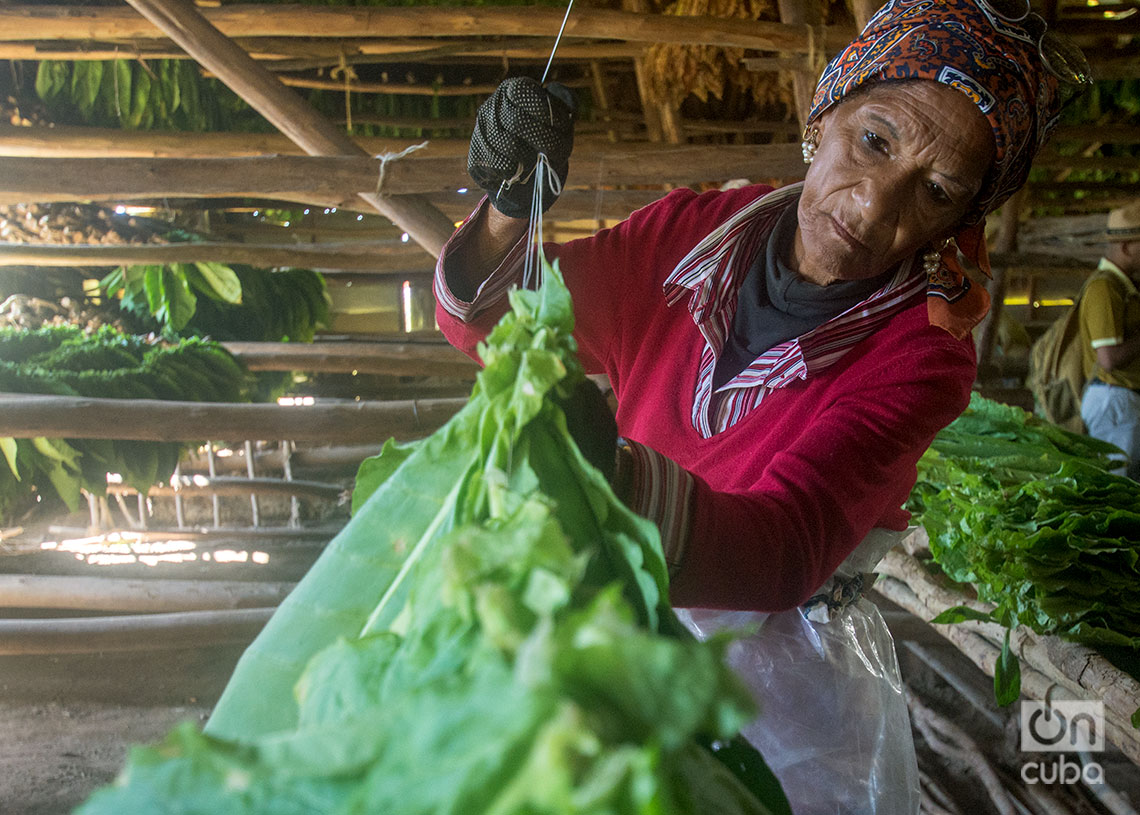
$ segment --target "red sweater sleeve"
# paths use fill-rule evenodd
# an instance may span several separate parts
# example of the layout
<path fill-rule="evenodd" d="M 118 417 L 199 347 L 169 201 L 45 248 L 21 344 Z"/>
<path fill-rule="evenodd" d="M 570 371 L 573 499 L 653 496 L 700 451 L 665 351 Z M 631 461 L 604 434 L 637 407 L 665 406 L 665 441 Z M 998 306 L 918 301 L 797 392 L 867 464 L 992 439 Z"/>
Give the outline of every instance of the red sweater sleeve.
<path fill-rule="evenodd" d="M 935 353 L 922 349 L 896 356 L 803 422 L 802 431 L 772 456 L 759 481 L 746 490 L 719 493 L 698 477 L 693 504 L 693 521 L 682 565 L 671 583 L 671 601 L 679 606 L 781 611 L 801 604 L 828 579 L 871 529 L 894 515 L 898 529 L 904 527 L 906 514 L 899 509 L 915 482 L 917 461 L 938 431 L 965 410 L 974 376 L 973 351 L 960 346 Z"/>

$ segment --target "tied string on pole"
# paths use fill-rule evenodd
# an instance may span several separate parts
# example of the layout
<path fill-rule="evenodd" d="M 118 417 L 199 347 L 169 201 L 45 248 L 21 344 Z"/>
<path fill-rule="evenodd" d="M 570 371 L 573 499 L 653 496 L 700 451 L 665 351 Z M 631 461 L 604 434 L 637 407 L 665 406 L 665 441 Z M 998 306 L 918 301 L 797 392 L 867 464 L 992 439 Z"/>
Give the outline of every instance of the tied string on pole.
<path fill-rule="evenodd" d="M 378 179 L 375 191 L 376 196 L 388 196 L 383 190 L 387 169 L 389 162 L 397 161 L 412 153 L 428 146 L 429 142 L 425 141 L 418 144 L 411 145 L 403 150 L 396 152 L 388 152 L 377 154 L 373 157 L 379 159 L 380 163 L 378 175 Z"/>

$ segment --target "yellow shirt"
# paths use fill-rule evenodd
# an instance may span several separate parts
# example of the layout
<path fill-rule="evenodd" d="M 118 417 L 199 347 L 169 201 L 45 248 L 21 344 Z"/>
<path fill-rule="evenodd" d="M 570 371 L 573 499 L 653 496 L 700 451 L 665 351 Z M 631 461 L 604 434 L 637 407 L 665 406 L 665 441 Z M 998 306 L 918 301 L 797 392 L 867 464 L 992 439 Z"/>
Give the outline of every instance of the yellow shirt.
<path fill-rule="evenodd" d="M 1140 356 L 1123 368 L 1105 371 L 1096 363 L 1096 349 L 1120 344 L 1140 332 L 1140 291 L 1121 269 L 1106 259 L 1101 259 L 1097 272 L 1087 283 L 1082 293 L 1079 306 L 1079 320 L 1085 376 L 1140 391 Z"/>

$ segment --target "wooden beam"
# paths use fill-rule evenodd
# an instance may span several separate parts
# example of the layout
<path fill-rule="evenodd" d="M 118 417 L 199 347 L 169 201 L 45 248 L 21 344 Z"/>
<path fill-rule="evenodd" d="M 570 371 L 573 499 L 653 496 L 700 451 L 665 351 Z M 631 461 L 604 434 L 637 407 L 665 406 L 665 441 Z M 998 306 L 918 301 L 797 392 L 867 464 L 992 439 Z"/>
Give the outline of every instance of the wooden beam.
<path fill-rule="evenodd" d="M 314 40 L 310 39 L 257 37 L 233 39 L 254 58 L 266 61 L 270 70 L 297 70 L 303 65 L 337 65 L 341 55 L 359 58 L 350 62 L 372 64 L 398 59 L 403 62 L 416 62 L 436 59 L 441 51 L 440 40 L 433 38 L 418 38 Z M 81 61 L 127 59 L 188 59 L 187 54 L 166 39 L 135 42 L 127 51 L 123 45 L 85 41 L 42 41 L 0 42 L 0 59 Z M 515 40 L 448 39 L 448 53 L 455 58 L 465 58 L 472 61 L 483 58 L 530 60 L 544 60 L 549 57 L 550 45 L 531 37 Z M 609 41 L 599 42 L 582 41 L 560 43 L 558 55 L 560 61 L 576 61 L 629 59 L 642 53 L 643 44 Z"/>
<path fill-rule="evenodd" d="M 855 18 L 856 29 L 862 30 L 873 15 L 883 4 L 883 0 L 851 0 L 850 5 L 852 7 Z"/>
<path fill-rule="evenodd" d="M 318 441 L 328 443 L 373 443 L 389 437 L 412 438 L 424 436 L 441 426 L 467 402 L 466 398 L 391 402 L 334 403 L 300 407 L 259 404 L 231 404 L 146 400 L 128 400 L 0 394 L 0 435 L 21 438 L 94 438 L 157 441 L 199 441 L 205 439 Z"/>
<path fill-rule="evenodd" d="M 222 344 L 250 370 L 290 371 L 450 377 L 473 381 L 479 368 L 475 362 L 461 352 L 444 343 L 322 342 L 306 343 L 229 342 Z"/>
<path fill-rule="evenodd" d="M 801 130 L 805 127 L 818 74 L 815 65 L 809 65 L 805 59 L 801 64 L 790 69 L 792 78 L 794 107 Z M 813 1 L 809 10 L 809 0 L 778 0 L 778 9 L 781 22 L 807 29 L 808 26 L 818 24 L 818 9 Z"/>
<path fill-rule="evenodd" d="M 378 163 L 370 157 L 302 157 L 280 156 L 230 159 L 146 159 L 124 158 L 96 159 L 0 158 L 0 178 L 5 179 L 0 204 L 60 201 L 126 201 L 144 198 L 276 198 L 301 195 L 334 198 L 376 188 Z M 573 157 L 569 183 L 604 186 L 623 185 L 695 184 L 736 178 L 796 180 L 803 177 L 804 167 L 798 144 L 718 145 L 714 151 L 704 146 L 663 146 L 650 150 L 616 151 Z M 393 200 L 407 194 L 451 190 L 469 184 L 463 157 L 421 158 L 412 155 L 389 165 L 384 185 Z M 289 200 L 315 200 L 304 196 Z"/>
<path fill-rule="evenodd" d="M 252 608 L 216 611 L 202 611 L 98 617 L 0 620 L 0 656 L 50 654 L 156 650 L 226 644 L 240 644 L 252 641 L 273 613 L 274 608 Z"/>
<path fill-rule="evenodd" d="M 210 23 L 189 0 L 128 0 L 131 6 L 161 30 L 283 133 L 311 155 L 367 156 L 366 152 L 342 131 L 323 118 L 302 99 L 284 87 L 274 76 Z M 374 192 L 355 191 L 378 211 L 403 229 L 418 243 L 437 257 L 454 229 L 452 222 L 427 201 L 415 196 L 395 198 L 381 192 L 377 183 Z M 260 16 L 275 17 L 261 9 Z"/>
<path fill-rule="evenodd" d="M 184 483 L 176 487 L 165 485 L 153 485 L 144 492 L 147 497 L 168 497 L 179 496 L 186 498 L 225 496 L 247 497 L 253 495 L 272 495 L 329 500 L 337 500 L 345 491 L 344 485 L 305 480 L 272 478 L 250 478 L 215 476 L 198 478 L 192 483 Z M 109 484 L 106 489 L 109 495 L 136 496 L 140 493 L 133 487 L 123 484 Z"/>
<path fill-rule="evenodd" d="M 128 579 L 105 577 L 12 574 L 0 576 L 0 608 L 81 609 L 88 611 L 134 612 L 172 612 L 242 608 L 266 608 L 278 605 L 294 587 L 294 583 L 223 580 L 145 579 Z"/>
<path fill-rule="evenodd" d="M 1035 157 L 1033 161 L 1033 168 L 1084 170 L 1097 170 L 1109 172 L 1134 172 L 1140 165 L 1140 160 L 1132 156 L 1101 157 L 1097 156 L 1072 156 L 1062 155 L 1050 150 L 1046 150 Z"/>
<path fill-rule="evenodd" d="M 1000 326 L 1007 286 L 1007 267 L 997 266 L 992 269 L 993 278 L 986 285 L 990 298 L 990 309 L 980 324 L 977 355 L 979 380 L 991 379 L 993 374 L 992 359 Z M 1017 250 L 1019 222 L 1026 194 L 1022 188 L 1008 199 L 1001 208 L 1001 229 L 994 248 L 997 253 L 1011 253 Z"/>
<path fill-rule="evenodd" d="M 143 157 L 166 158 L 213 158 L 276 155 L 305 155 L 305 151 L 281 133 L 265 133 L 150 131 L 136 131 L 107 128 L 60 126 L 46 127 L 28 127 L 0 124 L 0 156 L 17 157 L 65 157 L 80 158 Z M 424 140 L 412 138 L 385 138 L 357 137 L 354 142 L 368 155 L 399 151 Z M 431 139 L 426 147 L 417 153 L 418 157 L 466 156 L 470 142 L 465 139 Z M 454 127 L 472 128 L 472 120 L 465 120 L 461 123 L 438 124 L 439 129 Z M 426 121 L 408 127 L 434 127 Z M 393 126 L 403 126 L 397 121 L 388 121 Z"/>
<path fill-rule="evenodd" d="M 1098 142 L 1105 144 L 1135 144 L 1140 143 L 1140 125 L 1122 124 L 1089 124 L 1087 125 L 1066 125 L 1058 126 L 1054 131 L 1051 138 L 1053 142 L 1063 141 Z"/>
<path fill-rule="evenodd" d="M 415 244 L 392 243 L 324 245 L 259 245 L 244 243 L 215 243 L 204 242 L 148 245 L 75 245 L 0 243 L 0 266 L 89 267 L 203 262 L 242 263 L 263 268 L 293 267 L 363 271 L 379 274 L 396 274 L 416 272 L 431 272 L 434 268 L 434 258 Z"/>
<path fill-rule="evenodd" d="M 165 131 L 135 131 L 106 128 L 61 126 L 31 127 L 0 124 L 0 156 L 15 157 L 107 158 L 116 157 L 173 158 L 225 158 L 272 155 L 305 155 L 304 151 L 280 133 L 261 133 Z M 427 145 L 415 153 L 418 158 L 454 156 L 466 157 L 469 147 L 468 138 L 413 138 L 354 137 L 356 142 L 368 155 L 399 151 L 427 140 Z M 428 119 L 402 120 L 354 115 L 354 124 L 379 124 L 410 129 L 471 131 L 473 119 L 432 120 Z M 695 132 L 735 132 L 778 133 L 796 132 L 795 126 L 785 122 L 742 122 L 717 121 L 697 123 L 685 129 Z M 576 143 L 579 148 L 598 149 L 611 143 L 598 136 L 605 130 L 616 128 L 629 133 L 633 128 L 625 122 L 615 122 L 606 127 L 604 122 L 580 121 L 575 124 Z M 622 149 L 636 149 L 636 145 L 627 145 Z"/>
<path fill-rule="evenodd" d="M 228 37 L 381 38 L 408 37 L 537 36 L 549 40 L 549 32 L 558 30 L 563 16 L 562 8 L 528 7 L 522 13 L 516 7 L 336 7 L 276 5 L 269 12 L 261 5 L 231 5 L 203 10 L 203 17 Z M 564 38 L 595 38 L 645 43 L 669 43 L 801 52 L 808 51 L 808 38 L 801 28 L 770 22 L 700 16 L 677 16 L 582 8 L 568 18 Z M 163 31 L 122 7 L 53 6 L 0 6 L 0 41 L 23 41 L 34 31 L 36 41 L 133 41 L 163 38 Z M 848 43 L 854 33 L 841 25 L 827 29 L 827 47 L 841 48 Z"/>

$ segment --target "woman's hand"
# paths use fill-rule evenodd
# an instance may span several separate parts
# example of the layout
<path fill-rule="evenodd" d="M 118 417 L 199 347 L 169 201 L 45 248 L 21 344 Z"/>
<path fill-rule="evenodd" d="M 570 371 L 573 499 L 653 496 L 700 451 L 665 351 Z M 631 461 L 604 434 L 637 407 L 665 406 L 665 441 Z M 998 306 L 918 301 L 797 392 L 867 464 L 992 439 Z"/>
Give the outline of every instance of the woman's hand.
<path fill-rule="evenodd" d="M 468 171 L 473 180 L 487 192 L 494 207 L 502 214 L 521 219 L 529 218 L 534 186 L 534 169 L 539 153 L 543 153 L 561 183 L 565 183 L 573 144 L 574 99 L 567 88 L 554 82 L 545 87 L 529 77 L 514 77 L 504 81 L 479 108 L 469 151 Z M 549 188 L 543 191 L 543 209 L 548 208 L 557 197 Z"/>

